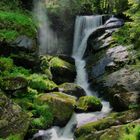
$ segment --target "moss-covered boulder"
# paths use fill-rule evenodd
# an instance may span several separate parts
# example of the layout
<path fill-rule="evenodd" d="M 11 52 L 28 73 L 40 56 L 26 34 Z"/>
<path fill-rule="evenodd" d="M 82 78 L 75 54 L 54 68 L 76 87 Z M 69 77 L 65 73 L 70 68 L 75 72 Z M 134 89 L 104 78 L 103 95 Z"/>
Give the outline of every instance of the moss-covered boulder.
<path fill-rule="evenodd" d="M 82 88 L 76 84 L 72 83 L 64 83 L 60 85 L 59 84 L 59 88 L 58 86 L 60 92 L 63 92 L 69 95 L 70 95 L 74 96 L 78 98 L 82 96 L 86 95 L 86 94 L 83 88 Z"/>
<path fill-rule="evenodd" d="M 24 91 L 22 92 L 26 91 L 28 84 L 27 80 L 25 78 L 21 77 L 12 77 L 8 78 L 3 78 L 1 83 L 0 84 L 1 89 L 4 89 L 2 90 L 9 92 L 7 91 L 11 92 L 20 91 Z"/>
<path fill-rule="evenodd" d="M 126 125 L 122 125 L 114 126 L 108 129 L 103 132 L 99 132 L 100 134 L 99 133 L 98 138 L 100 138 L 100 140 L 127 140 L 125 139 L 130 140 L 138 140 L 140 137 L 140 120 L 135 120 L 137 121 L 133 121 L 133 122 Z"/>
<path fill-rule="evenodd" d="M 28 129 L 29 123 L 29 117 L 26 113 L 25 114 L 22 110 L 18 105 L 14 103 L 9 99 L 1 92 L 0 93 L 0 115 L 1 113 L 0 118 L 0 138 L 6 138 L 12 135 L 17 135 L 18 133 L 18 140 L 23 140 L 25 135 L 26 135 Z"/>
<path fill-rule="evenodd" d="M 57 125 L 62 126 L 66 125 L 66 124 L 69 120 L 74 110 L 75 100 L 75 98 L 73 97 L 60 92 L 51 92 L 53 93 L 49 93 L 41 95 L 38 97 L 37 102 L 41 104 L 48 104 L 51 109 L 52 109 L 54 120 L 54 124 Z"/>
<path fill-rule="evenodd" d="M 79 127 L 79 128 L 76 129 L 75 134 L 75 140 L 91 140 L 95 139 L 95 140 L 100 138 L 100 137 L 103 133 L 107 132 L 107 129 L 109 129 L 113 126 L 117 126 L 125 124 L 130 123 L 138 119 L 139 119 L 140 115 L 140 110 L 130 110 L 128 111 L 127 111 L 119 113 L 112 113 L 106 117 L 97 121 L 91 122 Z"/>
<path fill-rule="evenodd" d="M 102 104 L 100 100 L 101 99 L 96 98 L 98 97 L 92 96 L 83 96 L 82 98 L 81 96 L 77 102 L 76 107 L 76 111 L 81 112 L 85 112 L 100 111 L 102 108 Z"/>
<path fill-rule="evenodd" d="M 51 59 L 50 62 L 50 66 L 53 77 L 53 79 L 56 83 L 60 84 L 66 82 L 74 82 L 74 80 L 76 76 L 76 71 L 75 66 L 57 57 L 55 57 Z"/>

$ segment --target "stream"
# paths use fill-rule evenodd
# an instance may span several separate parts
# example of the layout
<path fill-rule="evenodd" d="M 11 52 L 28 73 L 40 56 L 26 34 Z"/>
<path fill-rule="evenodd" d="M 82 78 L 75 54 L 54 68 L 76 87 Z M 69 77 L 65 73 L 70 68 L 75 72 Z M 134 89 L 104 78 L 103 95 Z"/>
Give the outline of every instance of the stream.
<path fill-rule="evenodd" d="M 82 87 L 86 92 L 86 95 L 89 96 L 93 95 L 95 96 L 99 95 L 97 93 L 89 89 L 88 76 L 85 69 L 86 63 L 84 59 L 83 58 L 87 45 L 87 41 L 92 32 L 98 27 L 102 25 L 102 16 L 98 15 L 96 16 L 77 16 L 75 24 L 75 29 L 73 47 L 73 51 L 72 56 L 75 60 L 75 62 L 77 74 L 75 81 L 75 83 Z M 109 102 L 104 101 L 102 100 L 103 107 L 101 111 L 97 112 L 87 113 L 74 113 L 71 118 L 67 124 L 64 128 L 62 128 L 55 126 L 47 130 L 41 130 L 36 134 L 34 135 L 33 139 L 41 136 L 42 139 L 43 137 L 43 140 L 74 140 L 74 131 L 75 127 L 78 127 L 89 122 L 92 122 L 102 118 L 108 114 L 111 110 L 109 103 Z"/>

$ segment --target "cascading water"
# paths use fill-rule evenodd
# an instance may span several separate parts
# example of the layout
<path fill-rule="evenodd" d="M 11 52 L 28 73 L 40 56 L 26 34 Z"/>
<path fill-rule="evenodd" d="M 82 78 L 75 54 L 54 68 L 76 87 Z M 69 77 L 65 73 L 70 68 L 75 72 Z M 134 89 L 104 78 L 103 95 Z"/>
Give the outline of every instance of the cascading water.
<path fill-rule="evenodd" d="M 85 68 L 86 63 L 84 59 L 83 58 L 87 45 L 87 41 L 92 32 L 99 26 L 102 24 L 102 16 L 78 16 L 76 19 L 75 27 L 75 31 L 73 49 L 73 53 L 72 55 L 75 60 L 76 67 L 77 71 L 77 75 L 76 80 L 75 82 L 79 85 L 85 90 L 87 95 L 95 95 L 95 93 L 89 89 L 88 77 L 87 76 Z M 105 101 L 102 101 L 103 106 L 102 111 L 98 112 L 88 113 L 74 114 L 68 123 L 64 128 L 54 127 L 50 129 L 45 131 L 41 131 L 33 137 L 37 137 L 41 135 L 45 136 L 44 137 L 44 140 L 73 140 L 73 130 L 76 124 L 79 126 L 91 121 L 94 121 L 101 118 L 105 115 L 110 112 L 110 110 L 109 103 Z"/>
<path fill-rule="evenodd" d="M 75 63 L 77 71 L 76 83 L 82 87 L 86 92 L 87 95 L 93 95 L 89 89 L 88 79 L 87 74 L 85 68 L 85 66 L 86 64 L 84 59 L 82 59 L 84 55 L 87 45 L 87 41 L 92 32 L 99 26 L 102 24 L 102 16 L 78 16 L 76 19 L 75 28 L 74 41 L 73 48 L 73 52 L 72 56 L 75 60 Z"/>
<path fill-rule="evenodd" d="M 56 33 L 50 28 L 50 24 L 49 24 L 50 22 L 47 15 L 47 11 L 45 5 L 45 0 L 34 0 L 34 9 L 35 21 L 36 19 L 39 25 L 39 33 L 38 37 L 40 46 L 39 47 L 39 53 L 40 55 L 47 54 L 53 54 L 57 52 L 58 38 Z"/>

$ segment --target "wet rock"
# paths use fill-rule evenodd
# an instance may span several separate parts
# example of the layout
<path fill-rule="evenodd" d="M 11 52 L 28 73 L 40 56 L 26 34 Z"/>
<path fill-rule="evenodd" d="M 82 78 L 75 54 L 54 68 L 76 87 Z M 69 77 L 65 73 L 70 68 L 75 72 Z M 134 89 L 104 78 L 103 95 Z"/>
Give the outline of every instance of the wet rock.
<path fill-rule="evenodd" d="M 18 134 L 18 136 L 19 140 L 23 140 L 25 135 L 26 135 L 26 133 L 28 129 L 29 123 L 29 119 L 28 115 L 24 112 L 22 110 L 18 105 L 14 103 L 9 99 L 1 92 L 0 93 L 0 115 L 1 113 L 0 118 L 0 137 L 2 138 L 6 138 L 10 136 L 11 136 L 11 134 L 15 135 Z"/>
<path fill-rule="evenodd" d="M 46 94 L 40 96 L 39 98 L 38 96 L 38 102 L 44 104 L 45 104 L 45 103 L 49 105 L 52 110 L 54 118 L 54 124 L 60 126 L 65 126 L 71 117 L 72 114 L 74 110 L 75 102 L 75 98 L 66 94 L 59 92 L 54 92 Z"/>
<path fill-rule="evenodd" d="M 98 97 L 92 96 L 83 96 L 82 98 L 81 96 L 77 102 L 76 107 L 76 111 L 81 112 L 87 112 L 100 111 L 102 109 L 102 105 L 100 99 L 96 98 Z"/>
<path fill-rule="evenodd" d="M 138 110 L 129 110 L 129 111 L 118 113 L 113 113 L 109 115 L 109 116 L 94 122 L 91 122 L 79 127 L 79 128 L 76 129 L 75 134 L 75 140 L 83 140 L 81 139 L 88 140 L 99 139 L 107 132 L 111 132 L 113 133 L 108 133 L 108 135 L 105 135 L 107 136 L 103 138 L 108 138 L 108 136 L 112 136 L 114 131 L 112 131 L 113 129 L 111 128 L 119 128 L 115 130 L 118 130 L 120 127 L 120 125 L 128 124 L 138 119 L 139 119 L 140 115 L 140 111 Z M 110 140 L 112 140 L 111 137 Z M 118 140 L 117 138 L 116 140 Z"/>
<path fill-rule="evenodd" d="M 59 86 L 59 91 L 62 92 L 66 93 L 66 94 L 74 96 L 78 98 L 82 96 L 86 95 L 86 94 L 83 88 L 82 88 L 76 84 L 72 83 L 65 83 L 60 85 Z"/>

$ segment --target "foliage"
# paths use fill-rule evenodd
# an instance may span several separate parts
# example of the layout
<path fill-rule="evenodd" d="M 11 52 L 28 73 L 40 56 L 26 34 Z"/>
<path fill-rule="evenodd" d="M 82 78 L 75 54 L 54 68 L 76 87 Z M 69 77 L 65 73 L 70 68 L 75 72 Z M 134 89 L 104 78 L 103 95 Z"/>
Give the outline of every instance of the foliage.
<path fill-rule="evenodd" d="M 36 29 L 32 19 L 31 18 L 31 17 L 19 12 L 14 12 L 0 11 L 0 23 L 1 27 L 0 32 L 0 40 L 7 39 L 5 40 L 10 41 L 14 39 L 19 35 L 22 34 L 22 35 L 26 35 L 31 37 L 35 37 L 36 31 Z"/>
<path fill-rule="evenodd" d="M 28 78 L 29 82 L 29 86 L 34 89 L 36 89 L 40 91 L 51 90 L 57 87 L 57 85 L 52 81 L 48 80 L 48 77 L 47 77 L 44 75 L 45 76 L 37 74 L 33 74 Z"/>
<path fill-rule="evenodd" d="M 127 125 L 125 128 L 126 130 L 126 134 L 123 134 L 119 140 L 139 140 L 140 136 L 140 126 L 138 125 L 134 126 L 136 125 L 132 126 Z"/>
<path fill-rule="evenodd" d="M 11 77 L 18 76 L 25 77 L 25 78 L 30 75 L 30 73 L 31 71 L 26 69 L 22 67 L 18 67 L 13 64 L 13 60 L 9 57 L 5 58 L 7 57 L 0 57 L 0 72 L 1 76 L 0 77 Z"/>
<path fill-rule="evenodd" d="M 2 138 L 0 138 L 0 140 L 21 140 L 22 139 L 20 135 L 18 134 L 16 135 L 11 135 L 8 137 L 4 139 Z"/>

